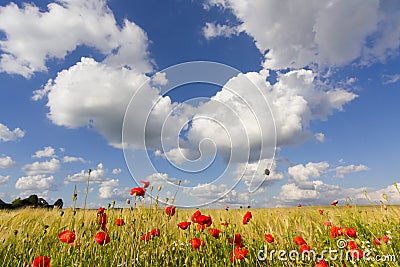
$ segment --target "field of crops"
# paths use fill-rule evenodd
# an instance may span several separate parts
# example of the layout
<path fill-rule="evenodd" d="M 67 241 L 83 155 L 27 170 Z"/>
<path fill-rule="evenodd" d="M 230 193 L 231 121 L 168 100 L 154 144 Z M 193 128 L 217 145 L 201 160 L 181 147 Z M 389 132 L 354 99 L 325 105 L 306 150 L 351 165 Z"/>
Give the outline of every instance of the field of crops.
<path fill-rule="evenodd" d="M 139 200 L 131 208 L 121 209 L 78 210 L 70 209 L 59 210 L 27 209 L 8 211 L 0 211 L 0 266 L 169 266 L 354 266 L 399 266 L 400 252 L 399 232 L 400 228 L 399 220 L 400 208 L 396 206 L 376 206 L 362 207 L 356 206 L 302 207 L 263 209 L 211 209 L 189 210 L 155 205 L 149 206 L 142 204 Z"/>

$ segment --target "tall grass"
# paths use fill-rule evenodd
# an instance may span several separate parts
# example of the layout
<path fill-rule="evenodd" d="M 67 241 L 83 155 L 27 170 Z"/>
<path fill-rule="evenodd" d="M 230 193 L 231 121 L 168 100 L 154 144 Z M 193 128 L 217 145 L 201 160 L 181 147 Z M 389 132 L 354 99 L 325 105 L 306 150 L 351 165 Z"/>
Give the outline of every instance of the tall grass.
<path fill-rule="evenodd" d="M 336 240 L 330 237 L 329 228 L 323 225 L 323 221 L 329 221 L 336 226 L 356 228 L 357 234 L 356 241 L 361 249 L 372 248 L 375 254 L 392 254 L 400 261 L 399 218 L 400 207 L 389 206 L 387 210 L 381 210 L 380 206 L 360 207 L 315 207 L 260 209 L 201 210 L 202 214 L 211 215 L 213 222 L 211 227 L 220 229 L 221 233 L 218 240 L 211 236 L 207 228 L 200 232 L 194 223 L 184 231 L 177 227 L 177 222 L 188 221 L 195 210 L 177 210 L 174 216 L 168 217 L 162 208 L 138 206 L 133 209 L 110 209 L 106 211 L 108 217 L 107 230 L 111 238 L 111 242 L 103 246 L 96 243 L 93 238 L 100 228 L 96 220 L 96 210 L 77 210 L 74 216 L 74 209 L 66 209 L 61 212 L 56 210 L 28 209 L 9 211 L 0 211 L 0 266 L 29 266 L 35 257 L 43 255 L 51 258 L 51 266 L 233 266 L 315 266 L 316 261 L 291 261 L 283 262 L 276 258 L 262 262 L 257 257 L 258 252 L 267 244 L 264 238 L 264 233 L 274 235 L 275 241 L 268 245 L 268 249 L 298 250 L 298 246 L 294 244 L 293 238 L 298 235 L 302 236 L 310 247 L 318 252 L 328 248 L 337 249 Z M 244 248 L 248 249 L 248 253 L 242 261 L 231 262 L 230 255 L 235 246 L 227 241 L 235 234 L 242 234 Z M 379 262 L 343 260 L 328 261 L 329 266 L 352 266 L 354 262 L 358 266 L 399 266 L 398 262 Z M 58 241 L 58 234 L 67 229 L 76 232 L 76 240 L 72 246 Z M 155 236 L 146 242 L 139 237 L 155 228 L 160 229 L 160 237 Z M 206 244 L 198 250 L 193 249 L 188 241 L 195 237 L 202 239 Z M 391 237 L 389 244 L 373 245 L 373 238 L 387 235 Z M 248 210 L 252 212 L 253 217 L 247 225 L 242 224 L 243 215 Z M 122 226 L 118 226 L 114 223 L 117 218 L 122 218 L 126 223 Z M 222 226 L 220 222 L 229 222 L 228 226 Z M 324 211 L 322 215 L 318 213 L 318 208 Z"/>

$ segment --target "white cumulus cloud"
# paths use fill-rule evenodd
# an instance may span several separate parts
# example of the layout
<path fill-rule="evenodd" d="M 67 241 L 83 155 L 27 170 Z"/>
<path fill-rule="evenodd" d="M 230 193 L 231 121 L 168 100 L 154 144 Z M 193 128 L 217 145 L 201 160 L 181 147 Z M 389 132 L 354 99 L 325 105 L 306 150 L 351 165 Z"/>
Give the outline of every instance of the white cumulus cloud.
<path fill-rule="evenodd" d="M 85 163 L 87 162 L 84 158 L 80 157 L 68 156 L 64 156 L 62 160 L 65 163 L 78 162 Z"/>
<path fill-rule="evenodd" d="M 55 149 L 50 146 L 46 147 L 45 146 L 43 150 L 39 150 L 34 153 L 36 154 L 31 157 L 35 158 L 50 157 L 53 157 L 55 154 Z"/>
<path fill-rule="evenodd" d="M 10 176 L 8 176 L 0 175 L 0 185 L 3 185 L 8 183 L 10 179 Z"/>
<path fill-rule="evenodd" d="M 38 162 L 34 162 L 30 164 L 27 164 L 22 167 L 22 169 L 27 175 L 32 176 L 37 176 L 40 174 L 49 174 L 54 173 L 60 169 L 60 160 L 54 158 L 48 161 Z"/>
<path fill-rule="evenodd" d="M 0 124 L 0 142 L 2 142 L 15 141 L 24 137 L 25 136 L 25 132 L 19 128 L 15 128 L 14 130 L 10 130 L 7 126 L 1 123 Z"/>
<path fill-rule="evenodd" d="M 52 176 L 40 175 L 27 175 L 29 176 L 20 177 L 17 181 L 15 185 L 16 188 L 22 190 L 26 190 L 33 191 L 38 190 L 36 191 L 48 190 L 52 189 L 54 186 L 54 177 Z"/>
<path fill-rule="evenodd" d="M 340 178 L 344 178 L 348 173 L 354 173 L 368 170 L 370 169 L 366 166 L 362 164 L 358 165 L 350 164 L 352 165 L 342 166 L 336 167 L 336 177 Z"/>
<path fill-rule="evenodd" d="M 24 4 L 21 9 L 14 2 L 0 8 L 0 29 L 5 33 L 5 39 L 1 41 L 0 71 L 19 74 L 29 78 L 34 72 L 47 70 L 46 60 L 54 58 L 63 58 L 70 52 L 75 50 L 79 44 L 95 48 L 107 57 L 103 60 L 109 64 L 117 67 L 126 66 L 142 71 L 150 71 L 152 68 L 147 58 L 147 37 L 144 31 L 134 23 L 124 19 L 122 27 L 118 26 L 113 14 L 104 0 L 77 1 L 73 0 L 63 0 L 47 4 L 47 10 L 41 10 L 33 4 Z"/>
<path fill-rule="evenodd" d="M 0 168 L 6 168 L 14 166 L 17 163 L 9 156 L 1 156 L 0 159 Z"/>

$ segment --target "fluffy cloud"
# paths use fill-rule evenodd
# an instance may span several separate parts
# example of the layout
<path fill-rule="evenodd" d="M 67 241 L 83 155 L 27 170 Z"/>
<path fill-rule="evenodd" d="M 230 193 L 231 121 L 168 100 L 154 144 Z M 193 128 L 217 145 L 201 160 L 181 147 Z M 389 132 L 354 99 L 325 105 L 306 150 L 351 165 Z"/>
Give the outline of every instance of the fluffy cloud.
<path fill-rule="evenodd" d="M 46 175 L 27 175 L 29 176 L 20 177 L 17 181 L 15 185 L 17 189 L 23 190 L 36 191 L 34 190 L 40 191 L 53 189 L 54 185 L 54 177 L 52 176 L 47 177 Z"/>
<path fill-rule="evenodd" d="M 53 157 L 55 154 L 55 149 L 50 146 L 46 147 L 45 146 L 43 150 L 39 150 L 34 153 L 36 154 L 31 157 L 35 158 L 50 157 Z"/>
<path fill-rule="evenodd" d="M 282 0 L 268 1 L 261 1 L 253 0 L 244 2 L 231 0 L 208 0 L 208 7 L 215 5 L 231 10 L 241 24 L 240 28 L 254 38 L 257 47 L 265 56 L 264 68 L 273 69 L 302 68 L 315 63 L 323 67 L 335 65 L 339 66 L 360 58 L 365 61 L 373 59 L 382 59 L 394 53 L 398 53 L 400 41 L 400 4 L 394 1 L 360 0 L 350 2 L 345 0 L 335 1 L 308 1 L 306 5 L 301 1 Z"/>
<path fill-rule="evenodd" d="M 60 161 L 57 159 L 50 159 L 52 160 L 41 162 L 34 162 L 30 164 L 27 164 L 22 167 L 22 169 L 27 175 L 32 176 L 38 177 L 39 174 L 47 174 L 54 173 L 59 170 L 60 166 Z"/>
<path fill-rule="evenodd" d="M 113 179 L 108 181 L 102 182 L 99 188 L 99 198 L 104 199 L 118 200 L 122 201 L 126 199 L 129 194 L 129 188 L 120 188 L 119 185 L 119 180 L 117 179 Z"/>
<path fill-rule="evenodd" d="M 10 176 L 6 176 L 0 175 L 0 185 L 3 185 L 8 183 L 10 179 Z"/>
<path fill-rule="evenodd" d="M 90 182 L 97 183 L 101 183 L 105 181 L 110 180 L 106 176 L 107 171 L 104 167 L 103 163 L 99 163 L 96 169 L 92 169 L 90 175 Z M 81 172 L 71 175 L 69 175 L 64 179 L 64 183 L 77 182 L 86 182 L 88 179 L 88 174 L 86 170 L 81 170 Z"/>
<path fill-rule="evenodd" d="M 314 136 L 316 140 L 317 140 L 322 143 L 325 142 L 325 137 L 324 133 L 316 133 Z"/>
<path fill-rule="evenodd" d="M 29 78 L 34 72 L 47 70 L 46 60 L 53 58 L 63 58 L 70 52 L 76 49 L 79 44 L 93 47 L 106 56 L 104 60 L 107 64 L 118 67 L 125 66 L 131 67 L 141 71 L 148 71 L 152 69 L 147 57 L 147 37 L 144 31 L 135 24 L 127 20 L 123 21 L 123 26 L 119 28 L 112 12 L 107 6 L 104 0 L 77 1 L 73 0 L 64 0 L 48 4 L 46 12 L 31 4 L 26 4 L 20 9 L 14 2 L 0 8 L 0 30 L 4 31 L 6 38 L 0 42 L 0 48 L 2 52 L 0 60 L 0 71 L 19 74 Z"/>
<path fill-rule="evenodd" d="M 156 186 L 168 184 L 176 184 L 178 179 L 170 177 L 169 176 L 167 173 L 154 173 L 146 177 L 146 181 L 149 181 L 151 185 Z"/>
<path fill-rule="evenodd" d="M 322 162 L 316 163 L 310 162 L 305 165 L 299 164 L 288 168 L 289 180 L 290 183 L 294 183 L 289 186 L 295 186 L 300 189 L 305 190 L 309 190 L 313 191 L 315 187 L 315 183 L 309 180 L 309 178 L 316 178 L 320 177 L 324 173 L 325 173 L 329 166 L 328 162 Z"/>
<path fill-rule="evenodd" d="M 387 204 L 387 202 L 382 195 L 386 194 L 387 198 L 390 202 L 392 204 L 400 204 L 400 193 L 398 185 L 399 183 L 395 183 L 392 185 L 390 185 L 385 188 L 379 189 L 370 189 L 366 190 L 367 195 L 369 199 L 377 204 L 379 204 L 381 200 L 382 202 Z M 364 194 L 359 194 L 354 196 L 354 198 L 359 199 L 366 199 Z"/>
<path fill-rule="evenodd" d="M 215 153 L 215 147 L 228 162 L 229 158 L 234 162 L 254 162 L 266 158 L 271 158 L 274 153 L 275 143 L 278 147 L 301 144 L 305 140 L 311 136 L 308 127 L 311 120 L 325 120 L 336 110 L 343 111 L 343 106 L 357 97 L 355 94 L 339 88 L 324 90 L 314 84 L 315 74 L 310 70 L 295 70 L 282 74 L 278 74 L 277 82 L 272 85 L 265 79 L 269 76 L 265 71 L 240 74 L 228 81 L 220 91 L 208 101 L 198 106 L 193 112 L 192 124 L 187 133 L 187 141 L 183 142 L 186 146 L 179 150 L 175 148 L 164 153 L 177 163 L 182 158 L 199 154 L 199 146 L 203 145 L 202 155 Z M 201 144 L 202 140 L 212 140 L 208 144 Z"/>
<path fill-rule="evenodd" d="M 318 206 L 319 205 L 329 205 L 334 199 L 344 200 L 349 197 L 362 194 L 364 188 L 343 188 L 336 185 L 326 184 L 320 180 L 312 181 L 314 188 L 302 189 L 294 183 L 289 183 L 282 186 L 279 196 L 275 197 L 275 199 L 279 205 L 290 206 L 299 203 Z"/>
<path fill-rule="evenodd" d="M 358 165 L 353 165 L 352 163 L 352 165 L 336 167 L 336 177 L 340 178 L 344 178 L 348 173 L 352 173 L 364 171 L 368 170 L 370 169 L 366 166 L 362 164 Z"/>
<path fill-rule="evenodd" d="M 7 126 L 1 123 L 0 124 L 0 142 L 2 142 L 15 141 L 24 137 L 25 134 L 24 130 L 23 132 L 20 128 L 15 128 L 14 130 L 10 130 Z"/>
<path fill-rule="evenodd" d="M 48 82 L 43 89 L 35 92 L 33 99 L 39 99 L 46 95 L 48 99 L 47 106 L 49 110 L 48 117 L 54 124 L 71 128 L 85 127 L 89 125 L 100 132 L 108 141 L 110 145 L 121 148 L 122 125 L 125 112 L 131 98 L 136 92 L 134 103 L 128 117 L 132 123 L 127 125 L 129 135 L 124 136 L 126 141 L 134 147 L 141 147 L 144 139 L 144 129 L 147 129 L 146 135 L 148 146 L 152 145 L 152 139 L 159 139 L 161 129 L 166 117 L 173 107 L 168 96 L 160 98 L 158 90 L 147 85 L 139 91 L 139 87 L 150 78 L 142 74 L 127 68 L 117 69 L 106 64 L 98 62 L 90 58 L 82 58 L 80 62 L 69 68 L 60 72 L 55 79 Z M 153 116 L 148 118 L 148 113 L 151 109 Z M 156 101 L 157 103 L 152 110 L 152 106 Z M 171 129 L 175 129 L 176 125 L 172 125 Z"/>
<path fill-rule="evenodd" d="M 0 157 L 0 168 L 7 168 L 15 165 L 16 164 L 15 160 L 14 162 L 10 156 L 3 156 L 5 157 Z"/>
<path fill-rule="evenodd" d="M 205 26 L 202 29 L 203 34 L 206 39 L 210 39 L 218 36 L 229 37 L 233 35 L 237 35 L 241 32 L 240 31 L 237 27 L 232 27 L 225 25 L 218 24 L 212 23 L 207 22 Z"/>
<path fill-rule="evenodd" d="M 122 171 L 122 169 L 118 168 L 116 168 L 112 170 L 112 173 L 115 174 L 120 174 Z"/>
<path fill-rule="evenodd" d="M 80 157 L 68 156 L 64 156 L 62 160 L 65 163 L 77 162 L 86 163 L 86 160 L 84 158 Z"/>

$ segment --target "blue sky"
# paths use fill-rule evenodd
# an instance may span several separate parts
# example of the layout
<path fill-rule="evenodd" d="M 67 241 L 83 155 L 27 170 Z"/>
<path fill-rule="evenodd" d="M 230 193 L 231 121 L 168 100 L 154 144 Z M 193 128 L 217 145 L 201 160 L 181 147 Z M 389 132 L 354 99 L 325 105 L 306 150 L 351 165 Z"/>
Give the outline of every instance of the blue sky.
<path fill-rule="evenodd" d="M 52 202 L 61 197 L 69 207 L 74 186 L 78 188 L 78 206 L 83 203 L 87 170 L 93 169 L 88 202 L 90 207 L 104 206 L 114 200 L 122 207 L 129 196 L 129 189 L 138 186 L 139 179 L 148 180 L 154 186 L 162 185 L 161 198 L 171 198 L 177 189 L 176 184 L 182 180 L 175 204 L 185 206 L 209 205 L 214 206 L 232 206 L 249 205 L 263 207 L 302 205 L 325 205 L 338 198 L 342 205 L 347 197 L 360 204 L 366 203 L 363 191 L 377 204 L 386 193 L 392 203 L 400 203 L 400 196 L 393 184 L 399 181 L 398 152 L 400 148 L 398 133 L 400 67 L 400 5 L 395 1 L 249 1 L 217 0 L 193 1 L 87 1 L 65 0 L 61 1 L 21 1 L 2 3 L 0 7 L 0 110 L 0 198 L 6 201 L 36 193 Z M 189 83 L 175 88 L 180 79 Z M 264 175 L 264 168 L 272 170 L 269 176 Z"/>

